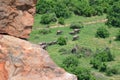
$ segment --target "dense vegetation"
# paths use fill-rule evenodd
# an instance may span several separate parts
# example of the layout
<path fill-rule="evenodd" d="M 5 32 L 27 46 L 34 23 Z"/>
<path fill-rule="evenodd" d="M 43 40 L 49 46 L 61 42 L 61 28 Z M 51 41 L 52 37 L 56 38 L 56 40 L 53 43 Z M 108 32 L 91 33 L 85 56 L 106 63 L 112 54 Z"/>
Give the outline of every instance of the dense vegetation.
<path fill-rule="evenodd" d="M 54 15 L 58 18 L 62 18 L 61 17 L 66 19 L 67 18 L 71 17 L 72 14 L 75 14 L 76 15 L 89 17 L 97 15 L 101 15 L 108 12 L 108 10 L 112 2 L 112 0 L 38 0 L 38 4 L 36 5 L 37 11 L 36 10 L 37 14 L 47 14 L 48 16 L 43 15 L 43 16 L 48 17 L 47 25 L 48 24 L 53 21 L 53 19 L 49 19 L 50 18 L 49 15 L 52 14 L 56 14 Z M 44 24 L 46 24 L 46 21 L 45 23 L 43 18 L 45 17 L 42 17 L 41 23 L 42 22 Z"/>
<path fill-rule="evenodd" d="M 35 43 L 39 43 L 41 42 L 49 44 L 46 49 L 49 53 L 52 58 L 58 65 L 62 67 L 67 71 L 76 75 L 77 75 L 78 79 L 79 80 L 119 80 L 120 78 L 120 47 L 119 49 L 120 43 L 120 29 L 119 31 L 120 22 L 119 17 L 120 19 L 120 1 L 118 0 L 38 0 L 38 2 L 36 6 L 37 8 L 37 14 L 35 17 L 35 27 L 33 27 L 33 31 L 30 36 L 29 40 Z M 107 22 L 102 22 L 101 20 L 106 20 L 104 19 L 108 19 Z M 60 35 L 56 34 L 57 32 L 61 32 Z M 78 33 L 74 31 L 79 30 Z M 100 21 L 101 22 L 97 22 L 99 19 Z M 73 38 L 75 38 L 74 42 Z"/>
<path fill-rule="evenodd" d="M 107 23 L 109 26 L 120 27 L 120 18 L 119 20 L 120 16 L 120 1 L 118 0 L 116 0 L 113 4 L 109 9 L 108 13 L 106 14 L 108 14 L 107 19 L 108 17 L 108 22 Z"/>

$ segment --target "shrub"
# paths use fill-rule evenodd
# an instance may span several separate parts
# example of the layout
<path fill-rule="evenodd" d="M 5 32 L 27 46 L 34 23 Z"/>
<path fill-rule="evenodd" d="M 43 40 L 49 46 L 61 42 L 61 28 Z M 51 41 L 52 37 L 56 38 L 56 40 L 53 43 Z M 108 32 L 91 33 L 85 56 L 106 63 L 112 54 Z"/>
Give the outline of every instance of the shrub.
<path fill-rule="evenodd" d="M 95 80 L 95 79 L 91 74 L 90 70 L 86 68 L 80 67 L 76 67 L 73 72 L 76 76 L 77 74 L 78 80 Z"/>
<path fill-rule="evenodd" d="M 111 68 L 107 68 L 106 73 L 107 76 L 112 76 L 113 75 L 112 70 Z"/>
<path fill-rule="evenodd" d="M 114 56 L 112 54 L 109 48 L 107 48 L 101 51 L 99 50 L 97 51 L 97 53 L 94 55 L 94 58 L 91 60 L 91 63 L 93 65 L 93 68 L 95 68 L 95 69 L 100 69 L 100 71 L 103 71 L 103 68 L 105 68 L 107 66 L 103 62 L 109 62 L 109 61 L 113 61 L 114 60 Z M 102 70 L 101 69 L 102 69 Z"/>
<path fill-rule="evenodd" d="M 70 26 L 71 29 L 78 29 L 83 28 L 83 24 L 81 22 L 79 23 L 72 23 Z"/>
<path fill-rule="evenodd" d="M 42 29 L 38 32 L 41 34 L 47 34 L 51 33 L 51 30 L 47 29 Z"/>
<path fill-rule="evenodd" d="M 106 48 L 100 51 L 96 54 L 95 55 L 94 57 L 98 59 L 103 62 L 113 61 L 114 59 L 114 57 L 110 50 L 110 48 Z"/>
<path fill-rule="evenodd" d="M 118 0 L 115 1 L 113 0 L 114 1 L 112 6 L 110 7 L 109 8 L 107 15 L 107 20 L 108 18 L 107 25 L 116 27 L 120 27 L 120 18 L 119 20 L 120 16 L 120 13 L 119 15 L 120 11 L 120 7 L 119 4 L 120 6 L 120 1 Z"/>
<path fill-rule="evenodd" d="M 83 15 L 86 17 L 90 17 L 95 15 L 95 9 L 93 7 L 89 6 L 84 10 Z"/>
<path fill-rule="evenodd" d="M 68 7 L 64 4 L 63 3 L 58 1 L 56 4 L 56 5 L 54 9 L 55 15 L 56 13 L 57 18 L 63 17 L 64 18 L 69 18 L 71 15 L 71 11 L 69 11 Z"/>
<path fill-rule="evenodd" d="M 58 23 L 62 25 L 66 24 L 65 23 L 64 20 L 65 19 L 61 17 L 61 18 L 58 19 Z"/>
<path fill-rule="evenodd" d="M 42 15 L 40 23 L 45 24 L 50 24 L 52 22 L 56 22 L 57 20 L 55 14 L 51 14 L 53 13 L 49 14 L 46 14 Z"/>
<path fill-rule="evenodd" d="M 61 45 L 66 45 L 67 43 L 66 39 L 63 37 L 59 37 L 57 41 L 58 44 Z"/>
<path fill-rule="evenodd" d="M 77 58 L 74 56 L 69 56 L 63 60 L 63 66 L 62 67 L 66 68 L 64 69 L 71 73 L 76 75 L 78 78 L 78 80 L 95 80 L 95 79 L 91 74 L 90 70 L 86 68 L 82 67 L 78 67 L 79 62 L 78 58 Z"/>
<path fill-rule="evenodd" d="M 105 27 L 101 27 L 99 28 L 98 28 L 96 33 L 96 37 L 105 38 L 109 37 L 109 32 L 108 31 Z"/>
<path fill-rule="evenodd" d="M 117 65 L 107 68 L 106 74 L 110 76 L 114 74 L 120 74 L 120 64 L 118 65 Z"/>
<path fill-rule="evenodd" d="M 67 69 L 71 67 L 72 68 L 78 66 L 79 61 L 76 57 L 72 56 L 69 56 L 63 60 L 63 66 L 66 70 Z"/>
<path fill-rule="evenodd" d="M 102 63 L 99 68 L 99 71 L 104 72 L 107 70 L 107 65 L 104 63 Z"/>
<path fill-rule="evenodd" d="M 91 63 L 93 68 L 98 69 L 99 69 L 99 68 L 102 63 L 100 60 L 96 59 L 93 59 L 89 62 Z"/>
<path fill-rule="evenodd" d="M 117 33 L 116 40 L 120 41 L 120 31 Z"/>

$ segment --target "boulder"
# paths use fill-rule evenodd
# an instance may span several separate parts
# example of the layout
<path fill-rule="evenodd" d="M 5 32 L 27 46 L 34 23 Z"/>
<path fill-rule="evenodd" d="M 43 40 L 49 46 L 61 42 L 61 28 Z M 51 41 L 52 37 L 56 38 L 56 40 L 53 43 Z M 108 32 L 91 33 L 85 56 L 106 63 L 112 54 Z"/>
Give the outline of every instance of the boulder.
<path fill-rule="evenodd" d="M 34 20 L 33 18 L 35 17 L 33 17 L 35 13 L 35 6 L 36 0 L 0 0 L 0 33 L 2 34 L 6 34 L 21 38 L 27 39 L 28 38 L 32 28 L 33 22 L 34 24 Z"/>
<path fill-rule="evenodd" d="M 64 70 L 59 67 L 52 61 L 50 57 L 46 51 L 39 47 L 39 45 L 36 45 L 29 42 L 12 36 L 6 35 L 0 35 L 0 80 L 77 80 L 76 76 L 72 74 L 68 73 Z"/>
<path fill-rule="evenodd" d="M 33 17 L 35 13 L 35 8 L 36 0 L 0 0 L 0 80 L 77 80 L 77 78 L 75 75 L 68 73 L 63 69 L 57 66 L 51 59 L 47 52 L 38 45 L 30 43 L 31 42 L 24 40 L 28 38 L 31 31 L 34 20 Z"/>
<path fill-rule="evenodd" d="M 62 31 L 60 30 L 58 30 L 56 34 L 57 35 L 63 34 L 62 33 Z"/>

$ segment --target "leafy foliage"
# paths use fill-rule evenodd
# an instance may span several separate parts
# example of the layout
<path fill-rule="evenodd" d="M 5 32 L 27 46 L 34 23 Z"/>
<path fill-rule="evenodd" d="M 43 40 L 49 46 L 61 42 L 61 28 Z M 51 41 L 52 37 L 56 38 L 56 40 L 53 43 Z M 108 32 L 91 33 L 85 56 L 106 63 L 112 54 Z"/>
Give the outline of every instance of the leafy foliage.
<path fill-rule="evenodd" d="M 42 15 L 40 23 L 45 24 L 50 24 L 52 22 L 56 22 L 57 20 L 55 14 L 45 14 L 43 15 Z"/>
<path fill-rule="evenodd" d="M 42 29 L 38 32 L 41 34 L 47 34 L 51 33 L 51 30 L 49 29 Z"/>
<path fill-rule="evenodd" d="M 71 13 L 74 13 L 76 15 L 84 16 L 88 17 L 96 15 L 102 15 L 102 14 L 107 12 L 108 10 L 109 5 L 110 7 L 110 3 L 112 3 L 111 0 L 38 0 L 36 7 L 37 7 L 37 11 L 36 12 L 40 14 L 51 13 L 55 13 L 58 18 L 62 17 L 67 18 L 71 16 Z"/>
<path fill-rule="evenodd" d="M 96 37 L 105 38 L 109 37 L 109 32 L 108 31 L 105 27 L 101 27 L 99 28 L 98 28 L 96 33 Z"/>
<path fill-rule="evenodd" d="M 63 60 L 63 65 L 66 69 L 70 67 L 74 67 L 78 66 L 79 61 L 78 60 L 76 57 L 72 56 L 69 56 Z"/>
<path fill-rule="evenodd" d="M 115 0 L 112 6 L 112 7 L 109 8 L 109 12 L 107 14 L 108 22 L 107 20 L 107 25 L 116 27 L 120 27 L 120 18 L 119 20 L 120 16 L 120 1 L 118 0 L 116 0 L 116 2 Z"/>
<path fill-rule="evenodd" d="M 120 41 L 120 31 L 117 33 L 116 40 Z"/>
<path fill-rule="evenodd" d="M 91 74 L 90 70 L 86 68 L 80 67 L 78 67 L 74 69 L 74 74 L 76 74 L 78 78 L 78 80 L 95 80 L 95 79 Z"/>
<path fill-rule="evenodd" d="M 83 25 L 80 21 L 80 23 L 73 23 L 70 25 L 70 29 L 78 29 L 83 28 Z"/>
<path fill-rule="evenodd" d="M 111 67 L 108 67 L 106 73 L 109 77 L 110 76 L 114 74 L 120 74 L 120 64 L 116 65 L 115 65 Z"/>
<path fill-rule="evenodd" d="M 67 43 L 66 39 L 63 37 L 59 37 L 57 41 L 58 44 L 61 45 L 66 45 Z"/>
<path fill-rule="evenodd" d="M 58 21 L 59 24 L 64 25 L 65 24 L 64 19 L 65 18 L 59 18 Z"/>
<path fill-rule="evenodd" d="M 105 72 L 107 69 L 107 65 L 104 63 L 103 62 L 100 66 L 99 70 L 102 72 Z"/>
<path fill-rule="evenodd" d="M 93 68 L 98 69 L 100 68 L 100 71 L 104 71 L 106 67 L 105 63 L 102 62 L 107 62 L 115 60 L 114 59 L 114 57 L 111 52 L 109 48 L 107 48 L 101 51 L 99 49 L 96 54 L 95 54 L 93 59 L 91 61 L 92 66 L 93 64 Z"/>
<path fill-rule="evenodd" d="M 57 17 L 60 18 L 60 17 L 67 18 L 71 16 L 71 12 L 67 9 L 66 5 L 60 2 L 56 3 L 56 8 L 55 6 L 54 11 Z"/>
<path fill-rule="evenodd" d="M 74 56 L 69 56 L 63 60 L 63 66 L 67 71 L 76 75 L 77 75 L 78 79 L 79 80 L 95 80 L 95 79 L 91 74 L 90 70 L 86 68 L 80 67 L 78 67 L 78 62 L 79 64 L 78 58 L 77 58 Z"/>

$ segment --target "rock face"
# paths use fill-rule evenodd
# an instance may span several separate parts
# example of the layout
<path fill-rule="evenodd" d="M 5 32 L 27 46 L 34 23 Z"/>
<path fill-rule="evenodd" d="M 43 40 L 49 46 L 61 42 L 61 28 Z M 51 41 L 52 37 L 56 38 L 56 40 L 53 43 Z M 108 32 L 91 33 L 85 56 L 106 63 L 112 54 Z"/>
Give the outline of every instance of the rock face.
<path fill-rule="evenodd" d="M 0 80 L 77 80 L 77 78 L 76 76 L 69 73 L 58 67 L 50 58 L 47 52 L 44 50 L 38 45 L 33 44 L 27 41 L 20 39 L 22 38 L 26 39 L 28 38 L 32 28 L 33 22 L 33 16 L 35 12 L 35 6 L 36 0 L 0 0 Z"/>
<path fill-rule="evenodd" d="M 33 17 L 35 13 L 35 6 L 36 0 L 0 0 L 0 33 L 4 34 L 8 34 L 16 37 L 23 38 L 28 38 L 31 31 L 34 20 Z"/>
<path fill-rule="evenodd" d="M 60 68 L 55 64 L 54 63 L 50 58 L 47 52 L 41 48 L 40 47 L 39 45 L 31 44 L 30 42 L 23 40 L 22 40 L 18 38 L 6 35 L 1 35 L 0 38 L 0 80 L 77 80 L 76 76 L 68 73 L 64 71 L 64 70 Z"/>

